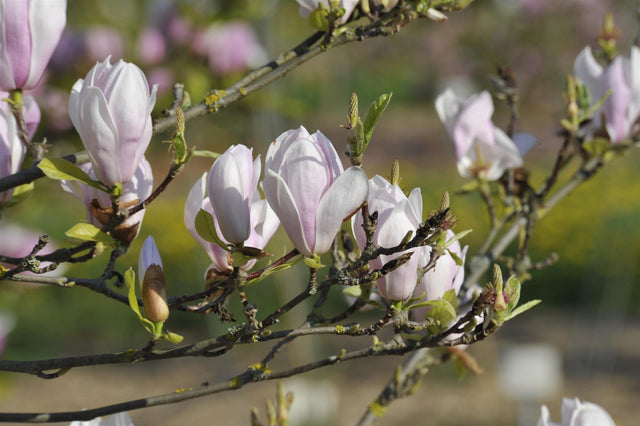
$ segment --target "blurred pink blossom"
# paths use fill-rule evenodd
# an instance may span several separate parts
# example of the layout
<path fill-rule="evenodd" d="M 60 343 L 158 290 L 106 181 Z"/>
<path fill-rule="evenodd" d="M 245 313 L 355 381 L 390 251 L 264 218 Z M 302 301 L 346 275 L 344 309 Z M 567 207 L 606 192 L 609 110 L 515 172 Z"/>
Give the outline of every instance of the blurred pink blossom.
<path fill-rule="evenodd" d="M 92 61 L 97 61 L 101 62 L 110 56 L 114 60 L 122 59 L 124 52 L 124 42 L 122 37 L 119 32 L 113 29 L 105 27 L 91 27 L 85 34 L 85 46 L 87 54 Z"/>
<path fill-rule="evenodd" d="M 144 28 L 139 35 L 137 43 L 137 57 L 143 65 L 155 65 L 162 61 L 165 57 L 167 48 L 165 40 L 161 32 L 154 28 Z"/>
<path fill-rule="evenodd" d="M 240 21 L 233 21 L 224 24 L 214 25 L 196 34 L 192 46 L 193 50 L 200 55 L 208 57 L 210 67 L 217 75 L 225 75 L 237 71 L 242 71 L 248 68 L 256 67 L 263 64 L 268 58 L 265 51 L 260 45 L 253 29 L 247 23 Z"/>

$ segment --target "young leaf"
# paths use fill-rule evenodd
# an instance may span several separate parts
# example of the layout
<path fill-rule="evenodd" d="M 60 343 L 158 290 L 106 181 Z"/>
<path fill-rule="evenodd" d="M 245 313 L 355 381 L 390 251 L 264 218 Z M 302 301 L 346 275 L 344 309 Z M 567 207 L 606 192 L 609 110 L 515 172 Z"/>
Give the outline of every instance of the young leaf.
<path fill-rule="evenodd" d="M 115 248 L 117 244 L 113 238 L 94 225 L 87 223 L 78 223 L 64 233 L 68 237 L 83 241 L 94 241 L 102 243 L 110 247 Z"/>
<path fill-rule="evenodd" d="M 140 310 L 136 295 L 135 288 L 135 274 L 131 267 L 124 273 L 125 282 L 128 292 L 128 299 L 129 305 L 132 310 L 137 316 L 142 324 L 149 333 L 153 334 L 155 329 L 155 325 L 150 321 L 148 319 L 144 318 Z"/>
<path fill-rule="evenodd" d="M 512 311 L 505 317 L 505 321 L 511 320 L 512 319 L 518 315 L 532 308 L 542 302 L 542 300 L 538 299 L 537 299 L 525 303 L 525 304 L 519 306 Z"/>
<path fill-rule="evenodd" d="M 456 310 L 458 306 L 458 301 L 455 289 L 450 289 L 444 293 L 442 299 L 443 299 L 450 303 L 452 307 Z"/>
<path fill-rule="evenodd" d="M 448 301 L 441 299 L 428 302 L 432 308 L 426 313 L 425 318 L 430 318 L 434 320 L 434 326 L 429 328 L 431 332 L 438 332 L 446 329 L 448 323 L 456 318 L 456 313 L 455 309 Z"/>
<path fill-rule="evenodd" d="M 392 96 L 392 92 L 388 94 L 383 94 L 371 104 L 365 118 L 364 125 L 364 131 L 365 143 L 364 150 L 370 141 L 373 131 L 379 119 L 385 110 L 389 103 Z"/>
<path fill-rule="evenodd" d="M 217 244 L 224 249 L 227 250 L 227 245 L 218 237 L 215 226 L 213 218 L 209 213 L 202 209 L 196 214 L 195 223 L 196 230 L 201 238 L 209 242 L 212 242 Z"/>
<path fill-rule="evenodd" d="M 503 291 L 508 300 L 507 307 L 507 312 L 511 311 L 516 307 L 520 297 L 520 293 L 521 285 L 519 280 L 518 280 L 515 275 L 509 278 L 505 286 Z"/>
<path fill-rule="evenodd" d="M 28 199 L 33 193 L 34 184 L 35 183 L 31 182 L 26 184 L 20 185 L 14 188 L 12 198 L 6 203 L 7 207 L 12 207 Z"/>

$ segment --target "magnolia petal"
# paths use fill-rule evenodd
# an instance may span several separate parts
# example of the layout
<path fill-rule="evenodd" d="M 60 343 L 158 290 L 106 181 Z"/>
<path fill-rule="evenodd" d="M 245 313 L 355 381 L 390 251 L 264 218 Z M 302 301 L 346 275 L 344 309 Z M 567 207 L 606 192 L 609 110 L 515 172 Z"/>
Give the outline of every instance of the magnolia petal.
<path fill-rule="evenodd" d="M 318 254 L 322 254 L 327 251 L 345 219 L 346 219 L 360 207 L 366 199 L 369 191 L 369 186 L 366 174 L 363 170 L 358 167 L 350 167 L 337 178 L 321 199 L 318 207 L 316 227 L 316 238 L 312 253 Z"/>
<path fill-rule="evenodd" d="M 505 170 L 512 168 L 519 167 L 522 165 L 522 158 L 518 149 L 514 143 L 502 130 L 495 126 L 494 131 L 496 143 L 492 150 L 484 151 L 485 156 L 485 160 L 491 164 L 491 165 L 486 174 L 486 179 L 491 180 L 496 180 L 501 177 Z"/>
<path fill-rule="evenodd" d="M 491 119 L 494 109 L 492 98 L 488 91 L 484 91 L 479 94 L 473 96 L 468 99 L 458 113 L 451 131 L 451 137 L 453 140 L 458 158 L 467 154 L 474 144 L 480 141 L 488 145 L 494 145 L 495 141 Z"/>
<path fill-rule="evenodd" d="M 603 74 L 602 84 L 613 91 L 605 101 L 602 107 L 606 118 L 606 125 L 607 131 L 612 142 L 618 142 L 622 140 L 627 136 L 629 129 L 629 125 L 627 121 L 627 108 L 631 99 L 631 94 L 630 89 L 625 79 L 623 67 L 624 67 L 623 58 L 618 56 L 607 68 Z"/>
<path fill-rule="evenodd" d="M 306 240 L 300 215 L 294 199 L 285 181 L 272 170 L 267 168 L 263 182 L 264 191 L 269 204 L 278 217 L 295 248 L 299 250 L 303 255 L 308 256 L 313 255 L 313 251 Z"/>
<path fill-rule="evenodd" d="M 453 90 L 449 88 L 437 97 L 435 103 L 435 107 L 438 115 L 448 132 L 451 132 L 456 117 L 463 102 L 454 94 Z"/>
<path fill-rule="evenodd" d="M 588 89 L 592 103 L 594 103 L 602 98 L 604 91 L 600 82 L 600 78 L 604 70 L 601 65 L 597 62 L 592 53 L 591 49 L 588 45 L 580 53 L 577 57 L 574 63 L 574 74 Z"/>
<path fill-rule="evenodd" d="M 83 141 L 94 166 L 94 171 L 98 179 L 106 185 L 113 185 L 121 180 L 119 164 L 113 159 L 117 158 L 118 131 L 112 118 L 105 98 L 101 90 L 94 87 L 89 87 L 83 91 L 83 95 L 77 102 L 77 116 L 79 120 L 79 125 L 74 124 Z"/>

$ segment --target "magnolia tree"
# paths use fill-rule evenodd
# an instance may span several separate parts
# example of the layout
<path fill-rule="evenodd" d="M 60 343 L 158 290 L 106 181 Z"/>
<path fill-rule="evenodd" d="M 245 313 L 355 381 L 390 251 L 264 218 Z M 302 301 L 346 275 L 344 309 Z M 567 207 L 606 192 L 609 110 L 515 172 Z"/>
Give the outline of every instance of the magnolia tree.
<path fill-rule="evenodd" d="M 0 219 L 0 280 L 61 287 L 84 287 L 104 296 L 104 303 L 126 303 L 149 334 L 137 349 L 39 360 L 1 360 L 0 370 L 52 379 L 79 367 L 220 356 L 251 343 L 256 363 L 218 383 L 206 383 L 186 390 L 72 412 L 0 413 L 0 421 L 29 422 L 86 421 L 110 414 L 107 424 L 130 424 L 126 411 L 172 403 L 237 389 L 252 383 L 283 378 L 366 357 L 408 354 L 375 402 L 364 404 L 361 424 L 372 424 L 395 399 L 409 395 L 429 366 L 453 360 L 474 373 L 480 368 L 465 348 L 494 334 L 507 322 L 541 302 L 528 299 L 520 286 L 534 271 L 554 262 L 555 256 L 536 261 L 529 256 L 529 242 L 538 220 L 582 183 L 637 143 L 640 108 L 640 51 L 634 46 L 628 57 L 617 53 L 611 21 L 601 31 L 600 62 L 589 47 L 580 52 L 567 78 L 557 156 L 540 187 L 530 185 L 523 157 L 536 142 L 535 135 L 515 133 L 518 95 L 514 71 L 503 67 L 493 80 L 495 96 L 506 103 L 513 114 L 505 130 L 493 123 L 494 102 L 489 90 L 464 98 L 447 89 L 434 100 L 436 110 L 455 148 L 458 172 L 469 181 L 463 191 L 480 194 L 489 214 L 487 239 L 479 250 L 469 250 L 463 240 L 468 231 L 455 229 L 457 218 L 470 212 L 452 210 L 447 192 L 438 206 L 424 206 L 420 187 L 406 192 L 399 184 L 399 164 L 394 162 L 389 177 L 371 176 L 363 166 L 373 131 L 392 98 L 384 93 L 365 110 L 354 93 L 347 107 L 347 148 L 303 127 L 283 130 L 264 152 L 237 143 L 219 154 L 189 146 L 187 136 L 191 118 L 214 114 L 278 79 L 310 59 L 337 46 L 395 34 L 408 25 L 447 21 L 448 14 L 468 7 L 471 0 L 298 0 L 301 15 L 317 30 L 306 40 L 222 90 L 215 90 L 199 103 L 190 104 L 187 86 L 173 85 L 174 102 L 160 116 L 151 117 L 159 87 L 134 64 L 107 56 L 120 54 L 115 46 L 102 51 L 97 63 L 70 88 L 68 116 L 84 145 L 84 151 L 58 158 L 47 155 L 47 143 L 32 140 L 40 119 L 37 95 L 25 94 L 39 82 L 65 26 L 66 0 L 0 1 L 0 89 L 5 91 L 0 109 L 0 204 L 4 213 L 24 200 L 38 178 L 56 179 L 86 207 L 86 216 L 65 233 L 73 243 L 58 249 L 43 235 L 18 255 L 19 232 Z M 211 158 L 211 165 L 192 186 L 183 202 L 185 226 L 210 259 L 211 265 L 202 272 L 201 290 L 193 294 L 167 294 L 161 247 L 150 236 L 144 241 L 137 265 L 115 265 L 142 229 L 145 212 L 196 156 Z M 292 340 L 317 336 L 372 336 L 370 343 L 274 371 L 271 366 Z M 232 29 L 211 28 L 193 42 L 197 51 L 209 53 L 212 70 L 252 66 L 228 45 L 255 41 L 246 24 L 235 23 Z M 240 301 L 244 318 L 219 336 L 200 341 L 185 341 L 171 324 L 172 311 L 217 316 L 221 323 L 234 319 L 227 306 Z M 299 294 L 272 310 L 246 290 L 270 275 L 277 287 L 280 271 L 293 267 L 306 270 L 307 278 Z M 595 404 L 566 399 L 563 406 L 562 425 L 614 424 L 606 412 Z M 155 178 L 145 153 L 155 134 L 171 131 L 171 168 L 164 179 Z M 68 264 L 93 261 L 97 257 L 108 257 L 107 266 L 88 277 L 65 276 Z M 269 412 L 267 424 L 286 424 L 293 399 L 279 388 L 276 408 Z M 304 322 L 294 329 L 283 328 L 277 323 L 305 301 L 312 301 Z M 139 42 L 149 44 L 140 60 L 153 64 L 164 48 L 153 41 L 163 36 L 149 29 Z M 280 257 L 270 255 L 265 248 L 280 226 L 287 234 L 290 250 Z M 331 292 L 344 293 L 350 307 L 329 317 L 322 312 Z M 365 323 L 359 311 L 373 307 L 378 311 L 376 320 Z M 548 408 L 542 407 L 539 425 L 551 425 Z M 253 411 L 252 424 L 265 424 Z M 514 253 L 505 251 L 517 239 Z M 267 60 L 263 50 L 253 55 Z"/>

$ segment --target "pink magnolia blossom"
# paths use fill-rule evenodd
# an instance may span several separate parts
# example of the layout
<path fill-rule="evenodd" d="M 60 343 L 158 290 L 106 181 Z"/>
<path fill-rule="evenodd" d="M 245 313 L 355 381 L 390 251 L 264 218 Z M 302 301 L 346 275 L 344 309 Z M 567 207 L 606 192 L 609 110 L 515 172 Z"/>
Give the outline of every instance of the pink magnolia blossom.
<path fill-rule="evenodd" d="M 544 404 L 541 408 L 541 416 L 536 426 L 615 426 L 615 423 L 609 414 L 599 405 L 589 402 L 582 402 L 577 398 L 572 399 L 564 397 L 562 405 L 562 423 L 551 422 L 548 408 Z"/>
<path fill-rule="evenodd" d="M 303 126 L 297 129 L 287 131 L 279 136 L 268 148 L 265 163 L 265 175 L 263 182 L 266 198 L 280 220 L 293 245 L 305 256 L 319 255 L 327 252 L 343 222 L 359 208 L 367 197 L 368 185 L 365 172 L 357 167 L 351 167 L 345 171 L 331 142 L 319 130 L 311 136 Z"/>
<path fill-rule="evenodd" d="M 96 64 L 87 75 L 85 79 L 78 80 L 73 86 L 69 101 L 69 114 L 73 123 L 81 138 L 93 165 L 93 170 L 100 181 L 107 185 L 113 185 L 118 182 L 124 183 L 130 179 L 137 168 L 151 139 L 152 131 L 151 114 L 156 98 L 156 86 L 150 92 L 146 78 L 142 71 L 133 64 L 120 61 L 112 65 L 108 57 L 104 62 Z"/>
<path fill-rule="evenodd" d="M 504 132 L 493 124 L 491 120 L 494 108 L 490 94 L 486 91 L 466 99 L 459 98 L 449 89 L 437 97 L 435 105 L 439 116 L 454 143 L 456 150 L 458 171 L 464 177 L 479 177 L 489 180 L 496 180 L 500 178 L 506 169 L 522 166 L 522 157 L 531 146 L 535 139 L 527 134 L 518 134 L 514 136 L 515 142 L 510 139 Z"/>
<path fill-rule="evenodd" d="M 37 85 L 43 74 L 45 68 L 59 40 L 66 23 L 66 0 L 1 0 L 0 5 L 0 90 L 10 91 L 18 88 L 25 89 L 32 89 Z"/>
<path fill-rule="evenodd" d="M 574 64 L 574 75 L 584 83 L 590 93 L 590 100 L 592 104 L 598 101 L 611 89 L 611 93 L 600 108 L 593 115 L 589 129 L 596 132 L 604 125 L 611 141 L 614 143 L 619 142 L 631 136 L 632 127 L 640 115 L 640 48 L 633 46 L 631 50 L 630 58 L 619 56 L 614 59 L 605 70 L 594 58 L 591 49 L 587 46 L 578 56 Z M 601 120 L 604 115 L 604 124 Z"/>
<path fill-rule="evenodd" d="M 158 29 L 152 28 L 145 28 L 139 35 L 137 43 L 137 56 L 141 63 L 148 65 L 154 65 L 162 61 L 165 57 L 167 48 L 165 40 L 162 34 Z"/>
<path fill-rule="evenodd" d="M 413 296 L 418 297 L 424 293 L 424 297 L 419 301 L 429 301 L 439 299 L 443 297 L 444 293 L 452 289 L 458 294 L 464 280 L 464 265 L 457 265 L 453 257 L 447 252 L 438 258 L 434 267 L 423 274 L 418 284 L 415 288 Z M 455 241 L 447 248 L 464 261 L 468 247 L 466 246 L 462 249 L 459 241 Z M 424 246 L 420 266 L 422 268 L 426 267 L 431 255 L 432 248 L 429 246 Z M 428 307 L 421 307 L 413 310 L 416 317 L 420 320 L 424 320 Z M 447 230 L 447 241 L 454 237 L 453 231 Z"/>
<path fill-rule="evenodd" d="M 124 52 L 124 41 L 119 32 L 114 29 L 105 27 L 92 27 L 84 34 L 84 46 L 87 54 L 91 60 L 99 61 L 103 61 L 107 58 L 112 57 L 115 59 L 122 59 Z"/>
<path fill-rule="evenodd" d="M 6 102 L 0 101 L 0 177 L 4 177 L 18 172 L 24 159 L 26 152 L 26 148 L 18 136 L 18 132 L 16 120 L 11 113 Z M 29 140 L 33 137 L 41 118 L 40 109 L 32 96 L 23 95 L 23 116 L 27 130 L 27 136 Z M 10 200 L 13 193 L 13 189 L 0 192 L 0 205 Z M 0 99 L 9 97 L 8 93 L 0 91 Z"/>
<path fill-rule="evenodd" d="M 299 12 L 302 17 L 306 18 L 322 4 L 326 9 L 329 9 L 329 0 L 297 0 L 298 4 L 300 5 Z M 340 6 L 345 9 L 345 14 L 340 18 L 339 23 L 343 24 L 346 22 L 353 12 L 353 11 L 358 4 L 360 0 L 340 0 Z"/>
<path fill-rule="evenodd" d="M 111 197 L 105 192 L 94 188 L 82 183 L 61 181 L 61 185 L 65 191 L 70 193 L 84 203 L 88 222 L 98 227 L 108 224 L 108 212 L 111 208 Z M 153 189 L 153 178 L 151 166 L 143 156 L 130 180 L 123 183 L 123 192 L 120 198 L 120 206 L 127 208 L 145 200 L 151 193 Z M 112 232 L 115 232 L 114 237 L 130 242 L 138 235 L 145 213 L 145 209 L 130 216 Z M 86 163 L 80 166 L 91 178 L 95 179 L 95 172 L 90 163 Z"/>
<path fill-rule="evenodd" d="M 212 262 L 210 268 L 222 273 L 229 273 L 232 269 L 232 264 L 229 252 L 214 243 L 210 243 L 199 236 L 195 227 L 195 218 L 201 209 L 212 215 L 218 236 L 225 242 L 224 235 L 221 231 L 220 224 L 212 205 L 210 197 L 206 195 L 207 183 L 207 173 L 204 173 L 200 179 L 194 184 L 188 195 L 184 212 L 185 225 L 192 236 L 205 250 Z M 264 249 L 279 225 L 278 219 L 266 200 L 261 198 L 259 190 L 254 186 L 249 209 L 249 222 L 250 230 L 249 235 L 244 242 L 244 246 Z M 244 270 L 249 270 L 255 263 L 254 259 L 240 266 Z"/>
<path fill-rule="evenodd" d="M 192 47 L 196 53 L 208 58 L 210 67 L 217 75 L 224 75 L 262 65 L 267 59 L 267 55 L 258 40 L 252 27 L 240 20 L 218 25 L 214 25 L 196 35 Z"/>
<path fill-rule="evenodd" d="M 367 200 L 370 213 L 378 212 L 378 224 L 374 237 L 374 243 L 383 247 L 392 247 L 398 245 L 409 232 L 415 232 L 422 221 L 422 197 L 420 188 L 414 188 L 408 198 L 397 184 L 393 185 L 377 174 L 369 180 L 369 194 Z M 418 281 L 419 250 L 414 249 L 389 256 L 382 255 L 370 263 L 373 268 L 378 269 L 388 262 L 407 252 L 413 253 L 410 260 L 377 281 L 378 288 L 382 296 L 388 300 L 404 300 L 411 296 Z M 361 212 L 352 219 L 352 224 L 354 235 L 360 247 L 364 247 L 366 239 L 362 225 L 363 221 Z"/>

